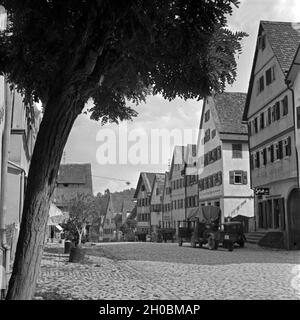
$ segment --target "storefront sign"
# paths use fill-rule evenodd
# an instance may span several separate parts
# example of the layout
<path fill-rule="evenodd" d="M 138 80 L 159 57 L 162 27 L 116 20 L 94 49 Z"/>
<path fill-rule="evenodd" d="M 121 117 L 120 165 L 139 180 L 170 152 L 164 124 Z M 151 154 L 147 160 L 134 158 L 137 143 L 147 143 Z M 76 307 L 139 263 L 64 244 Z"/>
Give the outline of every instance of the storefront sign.
<path fill-rule="evenodd" d="M 268 195 L 270 194 L 269 189 L 270 188 L 256 188 L 254 189 L 255 195 Z"/>

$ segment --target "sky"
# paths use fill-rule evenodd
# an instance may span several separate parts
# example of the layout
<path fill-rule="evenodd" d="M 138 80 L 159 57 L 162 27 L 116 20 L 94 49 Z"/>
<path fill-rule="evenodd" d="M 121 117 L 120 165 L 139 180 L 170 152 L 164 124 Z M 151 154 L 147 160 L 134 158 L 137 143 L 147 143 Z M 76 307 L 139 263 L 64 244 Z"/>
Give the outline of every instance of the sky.
<path fill-rule="evenodd" d="M 92 169 L 94 194 L 101 193 L 108 188 L 111 192 L 124 190 L 131 187 L 135 188 L 137 183 L 140 172 L 164 172 L 168 169 L 174 145 L 185 145 L 189 143 L 197 143 L 197 131 L 200 121 L 202 101 L 190 100 L 185 101 L 178 98 L 169 103 L 160 96 L 149 96 L 145 103 L 134 107 L 139 115 L 132 121 L 124 122 L 120 125 L 110 124 L 103 126 L 96 122 L 91 120 L 85 115 L 80 115 L 74 125 L 67 143 L 62 163 L 92 163 Z M 234 31 L 245 31 L 249 36 L 242 41 L 243 53 L 237 58 L 238 74 L 236 81 L 232 86 L 227 86 L 226 91 L 237 92 L 247 92 L 251 69 L 253 60 L 257 34 L 260 20 L 300 22 L 300 0 L 241 0 L 239 8 L 233 10 L 233 14 L 228 19 L 228 27 Z M 164 140 L 159 140 L 160 135 L 172 138 Z"/>

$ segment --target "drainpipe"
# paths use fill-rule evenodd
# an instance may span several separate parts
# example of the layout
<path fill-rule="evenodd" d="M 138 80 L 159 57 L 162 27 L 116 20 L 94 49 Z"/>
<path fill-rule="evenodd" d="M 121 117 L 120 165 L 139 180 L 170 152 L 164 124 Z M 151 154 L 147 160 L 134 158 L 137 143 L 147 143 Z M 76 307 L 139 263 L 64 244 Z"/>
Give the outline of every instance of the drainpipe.
<path fill-rule="evenodd" d="M 0 248 L 3 252 L 3 260 L 0 265 L 8 272 L 9 271 L 10 255 L 10 249 L 6 241 L 5 217 L 7 213 L 7 177 L 9 150 L 11 128 L 12 106 L 14 102 L 14 88 L 10 93 L 9 86 L 5 80 L 4 94 L 5 108 L 5 117 L 4 130 L 2 140 L 2 152 L 1 175 L 1 184 L 0 219 Z M 6 279 L 2 279 L 1 289 L 6 288 Z M 11 99 L 8 98 L 11 93 Z"/>
<path fill-rule="evenodd" d="M 296 139 L 297 141 L 297 133 L 296 135 L 297 129 L 297 122 L 295 106 L 295 99 L 294 90 L 291 86 L 291 82 L 286 80 L 287 81 L 285 81 L 288 88 L 291 91 L 292 95 L 292 99 L 293 117 L 295 129 L 294 131 L 295 139 L 295 150 L 296 158 L 297 178 L 297 185 L 298 189 L 300 187 L 299 176 L 299 155 L 298 153 Z M 288 207 L 288 199 L 286 199 L 285 212 L 286 212 L 285 217 L 286 234 L 287 242 L 287 249 L 290 250 L 290 233 L 289 226 Z"/>

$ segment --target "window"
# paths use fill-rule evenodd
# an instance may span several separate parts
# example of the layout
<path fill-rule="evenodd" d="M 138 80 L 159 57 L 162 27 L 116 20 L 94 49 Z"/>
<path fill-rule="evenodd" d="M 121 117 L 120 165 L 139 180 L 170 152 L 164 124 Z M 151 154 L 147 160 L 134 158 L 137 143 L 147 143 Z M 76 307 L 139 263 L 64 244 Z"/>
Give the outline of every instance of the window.
<path fill-rule="evenodd" d="M 217 146 L 217 161 L 219 158 L 220 160 L 222 156 L 221 147 L 220 145 L 218 148 Z"/>
<path fill-rule="evenodd" d="M 283 111 L 283 116 L 287 115 L 288 113 L 288 98 L 286 95 L 282 101 Z"/>
<path fill-rule="evenodd" d="M 248 125 L 248 133 L 250 137 L 252 133 L 251 128 L 251 122 L 249 122 Z"/>
<path fill-rule="evenodd" d="M 232 158 L 242 158 L 242 144 L 232 144 Z"/>
<path fill-rule="evenodd" d="M 205 122 L 207 122 L 210 118 L 210 110 L 207 110 L 205 113 Z"/>
<path fill-rule="evenodd" d="M 291 156 L 291 137 L 288 137 L 285 141 L 285 155 L 287 156 Z"/>
<path fill-rule="evenodd" d="M 264 89 L 264 76 L 262 76 L 258 79 L 257 86 L 257 94 L 260 94 Z"/>
<path fill-rule="evenodd" d="M 280 101 L 276 102 L 275 107 L 275 120 L 279 120 L 280 118 L 280 102 L 278 102 Z"/>
<path fill-rule="evenodd" d="M 297 109 L 297 129 L 299 129 L 300 127 L 300 106 L 298 106 Z"/>
<path fill-rule="evenodd" d="M 267 86 L 271 84 L 274 80 L 275 82 L 275 66 L 270 67 L 268 70 L 267 68 L 266 75 L 266 84 Z"/>
<path fill-rule="evenodd" d="M 143 184 L 141 187 L 141 191 L 145 191 L 145 186 Z"/>
<path fill-rule="evenodd" d="M 271 107 L 268 108 L 268 112 L 267 115 L 268 113 L 267 123 L 269 126 L 272 122 L 272 111 Z"/>
<path fill-rule="evenodd" d="M 270 157 L 271 162 L 274 162 L 274 145 L 272 145 L 269 147 Z"/>
<path fill-rule="evenodd" d="M 278 144 L 278 148 L 277 157 L 278 159 L 282 159 L 283 157 L 283 141 L 279 141 Z"/>
<path fill-rule="evenodd" d="M 208 129 L 205 131 L 204 144 L 210 140 L 210 129 Z"/>
<path fill-rule="evenodd" d="M 259 150 L 257 153 L 256 151 L 255 164 L 256 168 L 259 168 L 260 166 L 260 155 Z"/>
<path fill-rule="evenodd" d="M 266 165 L 267 163 L 267 150 L 265 147 L 262 151 L 263 161 L 263 165 Z"/>
<path fill-rule="evenodd" d="M 255 118 L 253 123 L 254 129 L 254 133 L 257 133 L 258 131 L 258 122 L 257 118 Z"/>
<path fill-rule="evenodd" d="M 265 123 L 264 112 L 260 114 L 260 129 L 264 129 L 265 125 Z"/>
<path fill-rule="evenodd" d="M 250 156 L 250 169 L 253 170 L 254 168 L 254 156 L 252 153 Z"/>
<path fill-rule="evenodd" d="M 160 192 L 159 188 L 156 188 L 156 195 L 159 195 L 160 193 Z"/>
<path fill-rule="evenodd" d="M 247 184 L 247 172 L 245 171 L 231 171 L 229 172 L 230 180 L 230 184 Z"/>
<path fill-rule="evenodd" d="M 216 129 L 212 130 L 211 135 L 211 137 L 213 140 L 216 135 Z"/>

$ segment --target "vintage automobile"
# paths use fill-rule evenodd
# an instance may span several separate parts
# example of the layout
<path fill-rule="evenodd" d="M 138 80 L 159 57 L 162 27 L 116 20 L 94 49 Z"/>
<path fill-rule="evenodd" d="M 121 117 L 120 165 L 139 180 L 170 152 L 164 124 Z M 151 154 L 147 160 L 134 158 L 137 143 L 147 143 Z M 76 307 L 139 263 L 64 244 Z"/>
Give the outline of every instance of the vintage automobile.
<path fill-rule="evenodd" d="M 192 247 L 196 247 L 197 243 L 201 248 L 203 244 L 207 244 L 210 250 L 217 250 L 220 244 L 231 252 L 234 248 L 234 244 L 237 243 L 243 248 L 246 239 L 243 232 L 243 226 L 241 222 L 226 222 L 220 225 L 221 211 L 219 207 L 209 206 L 204 206 L 199 208 L 198 208 L 189 216 L 187 220 L 178 221 L 178 240 L 179 246 L 182 246 L 183 242 L 190 242 Z"/>

